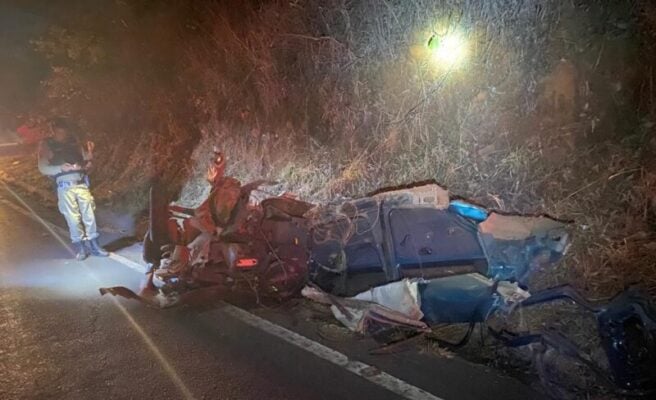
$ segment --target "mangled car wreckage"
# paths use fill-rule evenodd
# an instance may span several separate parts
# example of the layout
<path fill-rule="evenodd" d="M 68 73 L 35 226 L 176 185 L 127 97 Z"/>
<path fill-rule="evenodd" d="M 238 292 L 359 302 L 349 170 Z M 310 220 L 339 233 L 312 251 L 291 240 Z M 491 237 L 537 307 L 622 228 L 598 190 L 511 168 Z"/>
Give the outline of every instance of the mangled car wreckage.
<path fill-rule="evenodd" d="M 450 200 L 448 191 L 433 183 L 382 191 L 362 198 L 328 205 L 312 205 L 285 194 L 262 199 L 256 193 L 264 182 L 242 185 L 234 179 L 213 174 L 211 194 L 201 206 L 193 209 L 170 204 L 160 196 L 158 187 L 151 188 L 150 228 L 144 241 L 144 258 L 152 267 L 146 289 L 139 296 L 123 288 L 104 288 L 101 292 L 131 297 L 162 307 L 179 304 L 191 293 L 209 289 L 221 294 L 238 293 L 281 301 L 300 295 L 330 305 L 334 316 L 351 330 L 388 342 L 392 329 L 421 334 L 436 324 L 469 323 L 470 327 L 462 342 L 468 339 L 474 324 L 487 321 L 493 313 L 510 314 L 521 308 L 561 299 L 575 302 L 596 317 L 598 333 L 608 361 L 607 371 L 601 371 L 565 337 L 551 332 L 513 332 L 489 329 L 493 336 L 508 346 L 523 346 L 534 343 L 541 343 L 589 365 L 625 393 L 638 394 L 652 393 L 656 387 L 656 310 L 637 288 L 633 287 L 608 302 L 592 304 L 567 285 L 530 294 L 527 285 L 532 272 L 557 262 L 569 248 L 568 223 L 545 216 L 520 216 L 491 211 L 461 200 Z"/>

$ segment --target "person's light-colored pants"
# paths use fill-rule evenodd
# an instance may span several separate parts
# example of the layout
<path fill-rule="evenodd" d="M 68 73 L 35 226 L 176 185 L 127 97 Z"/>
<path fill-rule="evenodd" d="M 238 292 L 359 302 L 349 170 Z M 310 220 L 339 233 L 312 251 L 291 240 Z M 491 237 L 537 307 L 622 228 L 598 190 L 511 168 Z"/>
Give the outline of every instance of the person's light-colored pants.
<path fill-rule="evenodd" d="M 95 211 L 95 203 L 92 195 L 88 187 L 84 184 L 80 184 L 68 187 L 61 187 L 57 189 L 59 211 L 63 214 L 68 225 L 71 241 L 75 243 L 84 240 L 91 240 L 98 237 L 97 229 L 94 211 Z"/>

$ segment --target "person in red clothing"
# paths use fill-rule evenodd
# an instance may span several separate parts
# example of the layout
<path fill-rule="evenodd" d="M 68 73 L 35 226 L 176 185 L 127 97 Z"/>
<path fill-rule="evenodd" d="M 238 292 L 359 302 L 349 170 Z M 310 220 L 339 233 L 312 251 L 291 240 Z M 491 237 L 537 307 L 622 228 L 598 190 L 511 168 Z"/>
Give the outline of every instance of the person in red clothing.
<path fill-rule="evenodd" d="M 25 122 L 16 129 L 16 131 L 20 138 L 23 144 L 31 145 L 32 144 L 37 144 L 47 136 L 48 129 L 46 121 L 44 118 L 34 117 L 29 117 Z"/>

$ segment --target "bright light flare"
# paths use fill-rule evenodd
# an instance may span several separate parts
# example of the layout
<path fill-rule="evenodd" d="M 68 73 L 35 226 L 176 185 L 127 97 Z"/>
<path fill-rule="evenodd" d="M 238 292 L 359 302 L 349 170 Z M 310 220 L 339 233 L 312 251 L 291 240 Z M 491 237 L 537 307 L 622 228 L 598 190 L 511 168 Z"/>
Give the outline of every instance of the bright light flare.
<path fill-rule="evenodd" d="M 432 58 L 435 63 L 448 68 L 455 68 L 462 65 L 467 58 L 468 48 L 467 41 L 462 34 L 456 32 L 455 32 L 442 35 L 433 34 L 428 41 L 427 45 L 431 53 Z"/>

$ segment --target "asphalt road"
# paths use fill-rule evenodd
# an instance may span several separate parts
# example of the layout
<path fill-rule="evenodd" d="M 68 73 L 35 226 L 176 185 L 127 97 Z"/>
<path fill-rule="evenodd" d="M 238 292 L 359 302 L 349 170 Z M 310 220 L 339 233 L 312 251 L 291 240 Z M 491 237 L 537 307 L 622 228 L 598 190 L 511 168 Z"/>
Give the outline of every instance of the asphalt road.
<path fill-rule="evenodd" d="M 69 252 L 44 227 L 5 204 L 11 196 L 0 188 L 0 242 L 0 399 L 348 399 L 397 399 L 402 397 L 368 380 L 260 329 L 250 326 L 219 307 L 209 310 L 183 308 L 165 311 L 148 308 L 136 302 L 99 296 L 98 287 L 120 285 L 136 288 L 142 278 L 140 274 L 111 259 L 91 258 L 84 262 L 71 261 Z M 445 360 L 430 356 L 403 353 L 364 361 L 444 399 L 524 399 L 539 398 L 537 393 L 517 381 L 460 360 Z M 358 343 L 343 343 L 339 350 L 352 357 L 366 357 Z M 279 317 L 276 323 L 285 324 L 285 318 Z"/>

